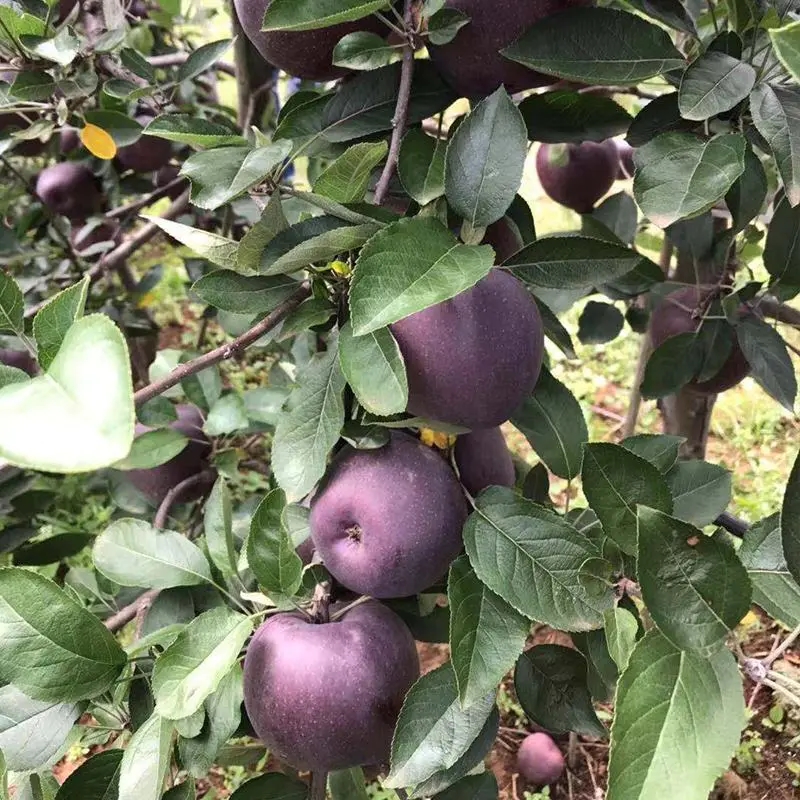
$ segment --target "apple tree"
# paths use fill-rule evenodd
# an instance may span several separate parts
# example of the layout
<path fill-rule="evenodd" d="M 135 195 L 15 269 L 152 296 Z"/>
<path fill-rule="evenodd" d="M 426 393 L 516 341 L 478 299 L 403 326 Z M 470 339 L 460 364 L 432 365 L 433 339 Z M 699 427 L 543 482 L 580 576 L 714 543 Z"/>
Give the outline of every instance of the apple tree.
<path fill-rule="evenodd" d="M 363 800 L 374 777 L 400 798 L 499 799 L 501 788 L 485 760 L 498 734 L 497 686 L 511 674 L 517 698 L 537 732 L 519 744 L 518 770 L 530 787 L 557 782 L 565 767 L 558 741 L 609 741 L 607 800 L 705 800 L 736 751 L 745 719 L 744 680 L 797 696 L 800 687 L 772 666 L 800 632 L 800 462 L 788 479 L 783 507 L 751 526 L 733 514 L 731 474 L 703 457 L 715 399 L 748 376 L 792 414 L 797 391 L 791 336 L 800 314 L 792 304 L 800 290 L 800 8 L 795 0 L 632 0 L 594 5 L 578 0 L 236 0 L 227 8 L 184 0 L 0 0 L 0 558 L 0 798 L 158 800 L 202 797 L 216 765 L 260 766 L 232 795 L 234 800 Z M 580 302 L 580 342 L 601 345 L 630 327 L 642 339 L 633 392 L 619 442 L 591 442 L 579 401 L 551 369 L 555 358 L 577 357 L 562 314 Z M 746 657 L 732 632 L 754 603 L 793 632 L 764 659 Z M 538 210 L 521 195 L 526 162 L 550 197 L 575 212 L 573 229 L 537 236 Z M 75 742 L 93 752 L 60 786 L 51 768 Z M 449 659 L 421 677 L 416 642 L 449 644 Z M 187 290 L 199 318 L 174 335 L 174 300 Z M 637 433 L 640 406 L 656 399 L 664 434 Z M 504 435 L 514 427 L 537 457 L 534 466 L 510 455 Z M 531 632 L 544 624 L 573 645 L 537 643 Z M 86 526 L 58 527 L 59 504 L 69 504 Z"/>

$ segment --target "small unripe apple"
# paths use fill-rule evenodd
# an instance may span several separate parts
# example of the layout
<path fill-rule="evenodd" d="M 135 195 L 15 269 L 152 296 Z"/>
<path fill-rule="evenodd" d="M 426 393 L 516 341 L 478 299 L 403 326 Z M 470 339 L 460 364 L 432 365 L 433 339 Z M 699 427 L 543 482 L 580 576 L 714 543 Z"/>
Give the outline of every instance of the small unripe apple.
<path fill-rule="evenodd" d="M 419 664 L 414 641 L 404 623 L 394 613 L 376 601 L 367 601 L 349 610 L 335 621 L 316 625 L 300 613 L 278 614 L 260 626 L 250 643 L 244 665 L 244 692 L 246 712 L 257 734 L 275 756 L 299 770 L 327 771 L 387 763 L 395 724 L 406 694 L 419 675 Z M 330 610 L 334 614 L 340 609 L 335 605 Z"/>
<path fill-rule="evenodd" d="M 36 185 L 36 193 L 40 200 L 54 213 L 63 215 L 74 221 L 83 221 L 99 210 L 102 198 L 99 182 L 91 170 L 85 164 L 74 162 L 62 162 L 46 168 L 39 175 Z"/>
<path fill-rule="evenodd" d="M 517 756 L 517 770 L 527 781 L 536 786 L 545 786 L 550 785 L 558 781 L 564 771 L 565 765 L 563 754 L 550 736 L 542 732 L 537 732 L 526 737 L 519 749 Z"/>

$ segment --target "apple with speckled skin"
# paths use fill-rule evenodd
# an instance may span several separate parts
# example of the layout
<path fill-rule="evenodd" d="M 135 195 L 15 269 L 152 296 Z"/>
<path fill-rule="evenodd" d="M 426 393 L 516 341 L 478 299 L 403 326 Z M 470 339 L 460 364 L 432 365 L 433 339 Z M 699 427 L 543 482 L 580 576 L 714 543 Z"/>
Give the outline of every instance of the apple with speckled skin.
<path fill-rule="evenodd" d="M 542 732 L 538 732 L 530 735 L 523 740 L 517 755 L 517 767 L 519 774 L 532 784 L 539 787 L 550 785 L 558 781 L 565 769 L 565 760 L 559 748 L 550 736 Z"/>
<path fill-rule="evenodd" d="M 413 595 L 423 591 L 444 575 L 462 547 L 461 531 L 467 515 L 466 502 L 454 472 L 440 455 L 404 432 L 392 432 L 389 444 L 377 449 L 357 450 L 347 447 L 336 457 L 311 504 L 310 526 L 315 547 L 329 572 L 346 588 L 377 598 L 393 598 Z"/>
<path fill-rule="evenodd" d="M 405 359 L 409 388 L 408 411 L 417 416 L 470 429 L 492 428 L 508 420 L 534 388 L 540 372 L 544 349 L 543 327 L 540 315 L 533 298 L 517 279 L 504 270 L 494 269 L 487 276 L 470 289 L 449 300 L 414 314 L 392 325 L 391 329 Z"/>
<path fill-rule="evenodd" d="M 492 485 L 511 487 L 515 486 L 516 478 L 514 465 L 503 434 L 499 427 L 495 427 L 471 432 L 457 437 L 454 449 L 454 456 L 460 479 L 467 491 L 474 497 L 487 488 Z"/>
<path fill-rule="evenodd" d="M 376 601 L 368 601 L 353 608 L 334 621 L 315 625 L 305 615 L 294 613 L 276 615 L 260 626 L 250 643 L 244 665 L 244 692 L 246 712 L 257 734 L 275 756 L 299 770 L 328 771 L 388 763 L 394 727 L 407 692 L 419 676 L 419 664 L 414 641 L 406 626 L 394 613 Z M 333 615 L 340 609 L 334 604 L 330 610 Z"/>

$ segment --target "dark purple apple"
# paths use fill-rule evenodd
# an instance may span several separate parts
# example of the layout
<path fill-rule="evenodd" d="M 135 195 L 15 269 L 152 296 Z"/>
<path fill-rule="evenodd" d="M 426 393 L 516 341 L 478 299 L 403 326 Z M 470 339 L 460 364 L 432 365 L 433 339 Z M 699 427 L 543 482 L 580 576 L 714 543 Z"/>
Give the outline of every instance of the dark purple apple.
<path fill-rule="evenodd" d="M 165 187 L 174 181 L 179 177 L 180 167 L 169 164 L 162 167 L 153 174 L 153 184 L 156 189 Z M 172 199 L 176 199 L 181 195 L 188 185 L 188 180 L 184 179 L 176 185 L 168 192 L 167 196 Z"/>
<path fill-rule="evenodd" d="M 144 134 L 133 144 L 120 148 L 116 156 L 118 164 L 124 169 L 129 169 L 137 173 L 144 173 L 153 172 L 162 168 L 169 162 L 172 156 L 172 145 L 170 141 L 157 137 Z M 152 121 L 153 117 L 149 115 L 143 114 L 135 117 L 136 122 L 145 127 Z"/>
<path fill-rule="evenodd" d="M 59 17 L 58 19 L 59 23 L 63 22 L 72 12 L 79 0 L 59 0 Z"/>
<path fill-rule="evenodd" d="M 29 351 L 4 348 L 0 348 L 0 365 L 11 367 L 21 370 L 33 377 L 39 372 L 36 360 L 27 352 Z"/>
<path fill-rule="evenodd" d="M 517 40 L 537 21 L 572 7 L 588 5 L 586 0 L 465 0 L 447 0 L 444 7 L 465 13 L 471 21 L 458 31 L 454 39 L 446 45 L 429 45 L 430 57 L 444 78 L 459 95 L 465 97 L 485 97 L 503 84 L 510 94 L 554 83 L 557 78 L 539 73 L 505 57 L 499 52 Z"/>
<path fill-rule="evenodd" d="M 550 736 L 542 732 L 537 732 L 526 737 L 519 748 L 517 756 L 517 770 L 527 781 L 536 786 L 547 786 L 557 782 L 565 770 L 565 760 L 559 748 Z"/>
<path fill-rule="evenodd" d="M 495 252 L 495 264 L 502 264 L 523 247 L 524 243 L 515 224 L 507 217 L 503 217 L 487 227 L 482 243 L 492 246 Z"/>
<path fill-rule="evenodd" d="M 619 160 L 619 167 L 617 180 L 625 180 L 633 178 L 635 173 L 634 152 L 634 148 L 629 145 L 625 140 L 614 140 L 617 148 Z"/>
<path fill-rule="evenodd" d="M 318 81 L 329 81 L 346 75 L 349 70 L 333 66 L 333 49 L 346 34 L 362 31 L 380 34 L 388 33 L 388 29 L 374 15 L 351 22 L 314 30 L 297 32 L 269 32 L 261 30 L 265 12 L 271 0 L 234 0 L 236 11 L 245 34 L 268 63 L 296 77 Z"/>
<path fill-rule="evenodd" d="M 160 503 L 171 489 L 181 482 L 199 473 L 208 467 L 208 457 L 211 452 L 211 445 L 203 430 L 203 416 L 196 406 L 186 404 L 176 406 L 178 418 L 170 427 L 186 436 L 189 440 L 184 449 L 173 458 L 165 463 L 150 469 L 130 470 L 126 474 L 131 483 L 154 504 Z M 208 486 L 197 486 L 179 498 L 185 502 L 196 499 L 203 495 Z M 136 436 L 140 436 L 151 429 L 137 422 L 136 429 Z"/>
<path fill-rule="evenodd" d="M 343 449 L 332 464 L 311 505 L 310 526 L 316 549 L 330 573 L 346 588 L 377 598 L 393 598 L 414 595 L 429 587 L 444 574 L 462 547 L 461 531 L 467 515 L 465 499 L 453 472 L 439 455 L 408 434 L 393 431 L 389 444 L 379 449 L 365 450 Z"/>
<path fill-rule="evenodd" d="M 619 157 L 615 143 L 611 139 L 601 143 L 587 142 L 579 144 L 554 145 L 542 144 L 537 153 L 536 164 L 538 176 L 542 187 L 549 197 L 557 202 L 582 214 L 590 212 L 598 200 L 606 194 L 613 184 L 619 171 Z"/>
<path fill-rule="evenodd" d="M 306 617 L 295 613 L 276 615 L 260 626 L 250 643 L 244 665 L 244 692 L 246 712 L 257 734 L 275 756 L 299 770 L 327 771 L 388 763 L 393 729 L 406 694 L 419 675 L 419 664 L 414 641 L 402 621 L 391 611 L 376 601 L 368 601 L 350 610 L 334 622 L 315 624 Z"/>
<path fill-rule="evenodd" d="M 458 468 L 461 482 L 472 496 L 476 496 L 484 489 L 493 485 L 513 487 L 516 481 L 514 465 L 503 434 L 499 427 L 474 431 L 457 437 L 454 452 L 456 464 Z"/>
<path fill-rule="evenodd" d="M 147 4 L 142 0 L 132 0 L 127 9 L 128 14 L 132 17 L 139 20 L 144 19 L 149 16 L 149 10 Z"/>
<path fill-rule="evenodd" d="M 408 411 L 420 417 L 474 429 L 494 427 L 506 421 L 532 391 L 538 379 L 544 350 L 543 327 L 539 312 L 531 296 L 517 279 L 501 269 L 494 269 L 474 287 L 451 299 L 408 317 L 390 326 L 405 359 L 409 385 Z"/>
<path fill-rule="evenodd" d="M 666 296 L 651 314 L 650 332 L 652 343 L 655 349 L 671 337 L 684 333 L 697 331 L 702 319 L 694 316 L 694 311 L 703 304 L 713 289 L 707 286 L 688 286 Z M 750 372 L 750 367 L 734 336 L 733 347 L 729 356 L 717 374 L 710 379 L 701 383 L 693 382 L 689 384 L 690 388 L 699 393 L 709 395 L 720 393 L 740 383 Z M 740 310 L 744 313 L 749 310 L 743 305 Z"/>
<path fill-rule="evenodd" d="M 77 149 L 81 143 L 78 131 L 74 128 L 63 128 L 60 132 L 60 142 L 59 149 L 62 154 L 66 155 Z"/>
<path fill-rule="evenodd" d="M 30 127 L 30 123 L 20 114 L 12 113 L 10 114 L 0 114 L 0 137 L 4 137 L 16 131 L 22 131 Z M 40 155 L 46 150 L 46 144 L 38 139 L 23 140 L 19 139 L 9 154 L 27 157 L 35 157 Z M 12 71 L 7 71 L 1 78 L 10 84 L 14 81 L 17 73 Z"/>
<path fill-rule="evenodd" d="M 82 221 L 98 211 L 102 202 L 102 195 L 99 183 L 92 171 L 85 164 L 74 162 L 62 162 L 46 168 L 39 174 L 36 185 L 36 193 L 40 200 L 54 213 L 63 215 L 74 221 Z"/>
<path fill-rule="evenodd" d="M 75 252 L 82 257 L 91 258 L 99 258 L 122 242 L 122 231 L 119 223 L 113 220 L 93 224 L 89 223 L 81 227 L 75 226 L 70 234 L 70 241 Z M 102 250 L 98 249 L 94 252 L 87 254 L 91 249 L 100 244 L 111 245 Z"/>

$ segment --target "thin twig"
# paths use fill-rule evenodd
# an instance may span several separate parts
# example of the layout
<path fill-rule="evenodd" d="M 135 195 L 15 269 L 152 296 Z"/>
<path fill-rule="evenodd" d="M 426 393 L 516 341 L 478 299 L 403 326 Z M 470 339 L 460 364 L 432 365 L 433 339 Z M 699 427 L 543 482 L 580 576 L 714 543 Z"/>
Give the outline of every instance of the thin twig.
<path fill-rule="evenodd" d="M 230 358 L 241 352 L 275 327 L 310 295 L 311 289 L 308 283 L 299 284 L 298 290 L 267 316 L 245 333 L 231 342 L 224 344 L 193 360 L 183 363 L 162 379 L 146 386 L 135 393 L 134 398 L 136 406 L 140 406 L 178 384 L 184 379 L 205 369 Z"/>
<path fill-rule="evenodd" d="M 154 527 L 158 529 L 165 528 L 170 511 L 180 497 L 190 489 L 204 482 L 210 482 L 213 476 L 213 471 L 209 470 L 208 469 L 189 477 L 180 482 L 170 489 L 159 506 L 154 519 Z"/>
<path fill-rule="evenodd" d="M 771 667 L 771 665 L 783 655 L 800 636 L 800 626 L 797 626 L 786 638 L 770 655 L 765 661 L 766 666 Z"/>
<path fill-rule="evenodd" d="M 124 206 L 119 207 L 111 210 L 105 214 L 105 219 L 117 219 L 132 215 L 144 208 L 151 205 L 160 199 L 167 196 L 176 188 L 186 183 L 187 179 L 182 177 L 178 177 L 168 183 L 136 201 Z"/>
<path fill-rule="evenodd" d="M 175 52 L 149 57 L 147 60 L 150 65 L 157 68 L 167 68 L 181 65 L 187 61 L 190 55 L 188 52 Z M 222 61 L 218 61 L 208 67 L 209 70 L 215 70 L 232 76 L 236 76 L 236 70 L 233 64 Z"/>
<path fill-rule="evenodd" d="M 119 630 L 136 617 L 138 611 L 141 606 L 146 604 L 150 605 L 158 594 L 158 590 L 151 590 L 143 594 L 133 602 L 123 608 L 115 614 L 106 619 L 104 624 L 108 630 L 114 632 Z"/>
<path fill-rule="evenodd" d="M 377 184 L 374 196 L 375 205 L 381 205 L 387 197 L 391 180 L 397 165 L 401 144 L 407 125 L 414 66 L 414 46 L 412 37 L 413 21 L 413 5 L 412 0 L 405 0 L 405 10 L 404 14 L 406 42 L 404 48 L 400 84 L 395 112 L 392 122 L 393 129 L 388 157 L 383 171 Z"/>

